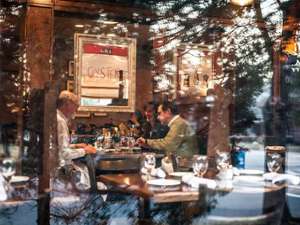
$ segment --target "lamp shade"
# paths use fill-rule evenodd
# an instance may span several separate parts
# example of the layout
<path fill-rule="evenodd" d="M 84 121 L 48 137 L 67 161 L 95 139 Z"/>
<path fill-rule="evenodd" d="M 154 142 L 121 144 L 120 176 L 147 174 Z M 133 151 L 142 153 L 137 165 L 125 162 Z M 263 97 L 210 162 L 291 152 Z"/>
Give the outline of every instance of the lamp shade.
<path fill-rule="evenodd" d="M 242 6 L 247 6 L 252 4 L 253 2 L 253 0 L 230 0 L 230 3 L 235 5 Z"/>

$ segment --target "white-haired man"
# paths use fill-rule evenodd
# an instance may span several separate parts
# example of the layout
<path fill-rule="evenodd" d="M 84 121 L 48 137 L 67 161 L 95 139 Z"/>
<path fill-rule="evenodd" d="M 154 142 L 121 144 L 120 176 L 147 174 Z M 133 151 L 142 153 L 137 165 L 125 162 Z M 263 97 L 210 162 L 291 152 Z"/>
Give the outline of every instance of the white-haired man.
<path fill-rule="evenodd" d="M 59 166 L 63 166 L 71 163 L 73 159 L 79 158 L 84 156 L 87 154 L 92 154 L 96 153 L 96 149 L 93 146 L 82 143 L 76 144 L 70 144 L 70 134 L 68 124 L 73 117 L 77 110 L 79 105 L 79 101 L 77 96 L 71 92 L 65 90 L 60 93 L 57 103 L 57 131 L 58 137 L 59 159 Z"/>

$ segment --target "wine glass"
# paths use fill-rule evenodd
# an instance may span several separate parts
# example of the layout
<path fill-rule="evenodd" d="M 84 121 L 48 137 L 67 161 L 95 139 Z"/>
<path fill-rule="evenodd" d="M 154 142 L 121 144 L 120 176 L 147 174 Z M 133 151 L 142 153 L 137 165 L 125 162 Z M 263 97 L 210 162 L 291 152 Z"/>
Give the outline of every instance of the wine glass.
<path fill-rule="evenodd" d="M 0 170 L 3 176 L 8 183 L 10 182 L 11 178 L 16 172 L 16 163 L 15 159 L 11 158 L 4 158 L 2 161 L 1 167 Z"/>
<path fill-rule="evenodd" d="M 203 177 L 203 176 L 206 172 L 208 168 L 208 161 L 207 156 L 197 155 L 196 154 L 193 158 L 193 171 L 195 176 L 198 176 Z"/>
<path fill-rule="evenodd" d="M 135 138 L 133 137 L 128 137 L 128 146 L 129 148 L 133 148 L 135 145 Z"/>
<path fill-rule="evenodd" d="M 231 157 L 230 152 L 224 152 L 218 151 L 216 156 L 216 160 L 217 168 L 219 171 L 226 169 L 228 169 L 230 166 Z"/>
<path fill-rule="evenodd" d="M 155 168 L 156 164 L 156 159 L 154 154 L 150 153 L 149 154 L 145 154 L 142 162 L 142 169 L 148 170 L 146 171 L 149 173 Z"/>
<path fill-rule="evenodd" d="M 269 172 L 273 172 L 274 173 L 278 172 L 281 168 L 283 163 L 283 157 L 278 153 L 267 153 L 267 165 Z"/>

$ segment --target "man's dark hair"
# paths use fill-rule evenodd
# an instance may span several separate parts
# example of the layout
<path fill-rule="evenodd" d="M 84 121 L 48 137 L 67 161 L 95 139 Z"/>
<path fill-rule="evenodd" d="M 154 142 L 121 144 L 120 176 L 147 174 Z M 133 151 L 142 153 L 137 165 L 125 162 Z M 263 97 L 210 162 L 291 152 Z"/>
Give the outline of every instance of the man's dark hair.
<path fill-rule="evenodd" d="M 162 109 L 164 112 L 168 110 L 170 110 L 173 115 L 177 115 L 178 114 L 178 110 L 176 104 L 173 102 L 165 101 L 160 105 L 162 105 Z"/>

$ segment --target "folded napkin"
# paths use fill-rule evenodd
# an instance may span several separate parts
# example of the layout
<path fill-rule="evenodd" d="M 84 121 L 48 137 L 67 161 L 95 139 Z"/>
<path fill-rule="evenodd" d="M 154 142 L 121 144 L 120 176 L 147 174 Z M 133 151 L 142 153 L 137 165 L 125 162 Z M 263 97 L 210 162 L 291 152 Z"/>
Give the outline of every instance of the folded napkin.
<path fill-rule="evenodd" d="M 140 171 L 141 171 L 142 174 L 149 174 L 149 170 L 147 168 L 143 167 L 142 167 Z"/>
<path fill-rule="evenodd" d="M 174 172 L 173 163 L 172 165 L 172 160 L 167 156 L 168 157 L 164 157 L 161 162 L 162 165 L 162 169 L 168 174 L 170 174 Z"/>
<path fill-rule="evenodd" d="M 97 182 L 97 189 L 101 191 L 106 191 L 108 189 L 106 185 L 105 184 L 101 182 Z M 106 201 L 107 197 L 107 194 L 102 194 L 104 195 L 101 195 L 104 201 Z"/>
<path fill-rule="evenodd" d="M 225 168 L 227 169 L 223 169 L 217 174 L 217 178 L 221 180 L 232 180 L 233 178 L 234 172 L 232 168 Z"/>
<path fill-rule="evenodd" d="M 165 172 L 162 168 L 155 168 L 151 170 L 150 175 L 153 176 L 161 178 L 165 178 L 166 177 L 166 173 Z"/>
<path fill-rule="evenodd" d="M 240 170 L 238 168 L 234 167 L 233 168 L 233 175 L 235 176 L 239 176 L 240 174 Z"/>
<path fill-rule="evenodd" d="M 208 188 L 215 189 L 217 185 L 216 181 L 214 180 L 209 179 L 205 178 L 197 177 L 193 175 L 185 175 L 182 177 L 182 181 L 187 184 L 193 188 L 197 188 L 201 185 L 206 185 Z"/>
<path fill-rule="evenodd" d="M 7 200 L 8 196 L 7 191 L 7 183 L 2 175 L 0 173 L 0 201 L 4 201 Z"/>
<path fill-rule="evenodd" d="M 272 181 L 273 184 L 280 182 L 285 181 L 293 185 L 297 185 L 300 184 L 300 177 L 294 175 L 288 174 L 271 173 L 267 173 L 263 175 L 263 178 L 266 180 Z"/>
<path fill-rule="evenodd" d="M 166 177 L 166 175 L 165 171 L 161 168 L 154 168 L 149 171 L 150 170 L 144 167 L 142 168 L 141 169 L 141 173 L 146 175 L 150 175 L 155 177 L 164 178 Z"/>

